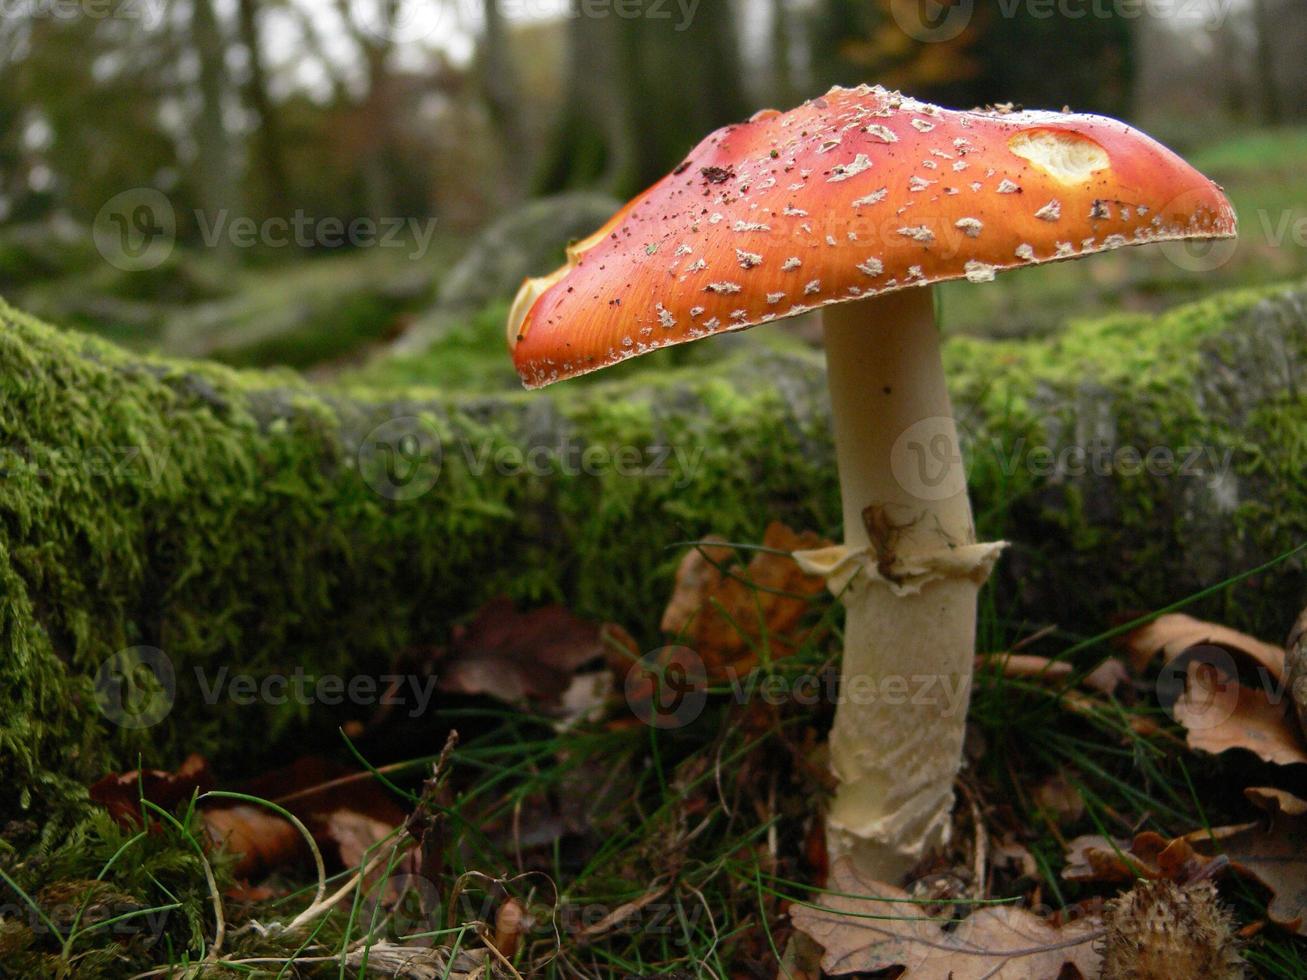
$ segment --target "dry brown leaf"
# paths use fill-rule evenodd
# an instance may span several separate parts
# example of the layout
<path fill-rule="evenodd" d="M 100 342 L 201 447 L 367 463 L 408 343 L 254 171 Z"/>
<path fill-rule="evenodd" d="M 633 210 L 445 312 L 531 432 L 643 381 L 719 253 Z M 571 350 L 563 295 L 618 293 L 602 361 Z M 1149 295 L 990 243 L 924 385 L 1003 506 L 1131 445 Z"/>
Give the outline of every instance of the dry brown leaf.
<path fill-rule="evenodd" d="M 997 670 L 1004 678 L 1046 680 L 1052 682 L 1064 681 L 1073 674 L 1073 665 L 1063 661 L 1056 661 L 1046 657 L 1027 654 L 1004 653 L 978 654 L 974 663 L 977 671 L 984 669 Z"/>
<path fill-rule="evenodd" d="M 484 694 L 509 704 L 531 700 L 556 705 L 567 691 L 578 669 L 589 661 L 601 660 L 611 651 L 610 640 L 630 650 L 635 658 L 636 644 L 620 627 L 587 622 L 560 605 L 521 612 L 505 597 L 487 602 L 468 625 L 456 628 L 449 648 L 433 651 L 441 691 L 471 695 Z"/>
<path fill-rule="evenodd" d="M 1307 764 L 1307 753 L 1284 704 L 1274 705 L 1264 691 L 1245 687 L 1213 665 L 1192 660 L 1188 665 L 1186 689 L 1173 706 L 1174 717 L 1187 729 L 1187 743 L 1192 749 L 1217 754 L 1233 749 L 1242 749 L 1252 752 L 1265 761 L 1280 765 Z"/>
<path fill-rule="evenodd" d="M 1276 680 L 1282 682 L 1285 676 L 1285 654 L 1283 649 L 1227 627 L 1199 620 L 1186 614 L 1175 613 L 1165 615 L 1125 635 L 1122 641 L 1134 672 L 1140 674 L 1159 653 L 1166 665 L 1198 647 L 1209 646 L 1218 647 L 1249 664 L 1262 667 Z"/>
<path fill-rule="evenodd" d="M 1302 730 L 1307 731 L 1307 609 L 1305 609 L 1292 630 L 1286 644 L 1286 667 L 1288 688 Z"/>
<path fill-rule="evenodd" d="M 119 823 L 125 826 L 139 825 L 141 818 L 141 801 L 142 797 L 170 812 L 196 792 L 202 793 L 213 787 L 213 779 L 206 760 L 198 754 L 191 754 L 175 772 L 160 770 L 139 770 L 105 775 L 89 788 L 90 799 L 106 808 Z"/>
<path fill-rule="evenodd" d="M 241 879 L 260 878 L 278 868 L 295 862 L 308 853 L 305 839 L 291 823 L 267 808 L 242 803 L 237 805 L 202 812 L 206 832 L 212 844 L 237 857 L 232 874 Z"/>
<path fill-rule="evenodd" d="M 1264 820 L 1243 827 L 1227 828 L 1231 833 L 1219 843 L 1235 870 L 1259 881 L 1273 893 L 1268 908 L 1268 917 L 1274 922 L 1301 935 L 1307 935 L 1307 802 L 1282 790 L 1271 788 L 1250 787 L 1244 791 L 1249 800 L 1267 814 Z"/>
<path fill-rule="evenodd" d="M 391 834 L 395 825 L 349 809 L 340 809 L 327 814 L 323 820 L 322 836 L 336 844 L 341 862 L 345 867 L 357 867 L 362 865 L 372 848 Z"/>
<path fill-rule="evenodd" d="M 1034 799 L 1038 806 L 1054 815 L 1060 825 L 1069 825 L 1078 821 L 1084 813 L 1085 805 L 1082 792 L 1066 778 L 1064 773 L 1059 772 L 1053 774 L 1037 785 L 1033 791 Z"/>
<path fill-rule="evenodd" d="M 304 823 L 327 858 L 334 856 L 346 867 L 359 865 L 364 851 L 405 821 L 406 813 L 371 774 L 357 771 L 317 756 L 303 757 L 281 769 L 264 772 L 240 787 L 245 794 L 281 804 Z M 305 859 L 310 852 L 300 830 L 269 807 L 226 799 L 210 799 L 200 803 L 199 812 L 209 843 L 236 857 L 233 872 L 238 878 L 257 879 L 281 867 Z M 139 822 L 139 795 L 171 812 L 196 793 L 213 789 L 214 780 L 203 757 L 191 755 L 175 773 L 156 770 L 107 775 L 90 788 L 91 799 L 107 808 L 119 822 L 129 826 Z"/>
<path fill-rule="evenodd" d="M 1205 830 L 1170 840 L 1150 830 L 1139 834 L 1130 842 L 1093 835 L 1078 837 L 1070 842 L 1062 877 L 1068 881 L 1125 883 L 1141 878 L 1184 882 L 1190 880 L 1213 860 L 1197 852 L 1193 845 L 1209 836 Z"/>
<path fill-rule="evenodd" d="M 863 880 L 846 860 L 833 865 L 828 893 L 818 897 L 822 907 L 795 906 L 790 913 L 795 926 L 825 948 L 821 966 L 829 974 L 869 972 L 903 965 L 907 980 L 1020 980 L 1058 977 L 1065 968 L 1078 970 L 1083 977 L 1098 976 L 1100 957 L 1094 946 L 1102 931 L 1096 919 L 1081 919 L 1058 928 L 1026 910 L 1009 906 L 980 908 L 949 931 L 923 913 L 921 905 L 907 901 L 908 893 L 886 884 Z"/>
<path fill-rule="evenodd" d="M 993 867 L 997 870 L 1007 870 L 1019 876 L 1034 878 L 1039 875 L 1039 866 L 1029 848 L 1010 834 L 1005 834 L 1002 838 L 991 842 L 992 851 L 991 860 Z"/>
<path fill-rule="evenodd" d="M 790 656 L 803 640 L 797 629 L 810 604 L 804 597 L 818 594 L 826 587 L 823 578 L 805 575 L 789 553 L 798 550 L 813 550 L 830 544 L 811 532 L 798 533 L 776 521 L 765 530 L 763 546 L 786 553 L 756 552 L 745 567 L 731 566 L 735 550 L 715 543 L 695 547 L 686 554 L 678 568 L 674 590 L 661 622 L 663 632 L 678 636 L 701 657 L 710 676 L 719 679 L 731 670 L 748 671 L 758 662 L 754 651 L 765 631 L 772 659 Z"/>
<path fill-rule="evenodd" d="M 1010 653 L 978 654 L 975 663 L 976 670 L 996 669 L 1006 678 L 1029 679 L 1054 683 L 1063 682 L 1074 675 L 1075 669 L 1073 664 L 1036 655 Z M 1129 674 L 1123 663 L 1115 658 L 1108 658 L 1083 677 L 1080 684 L 1090 689 L 1106 695 L 1111 695 L 1121 686 L 1129 681 Z"/>
<path fill-rule="evenodd" d="M 822 980 L 822 971 L 820 965 L 823 949 L 810 936 L 798 931 L 793 931 L 787 943 L 776 973 L 776 980 Z"/>

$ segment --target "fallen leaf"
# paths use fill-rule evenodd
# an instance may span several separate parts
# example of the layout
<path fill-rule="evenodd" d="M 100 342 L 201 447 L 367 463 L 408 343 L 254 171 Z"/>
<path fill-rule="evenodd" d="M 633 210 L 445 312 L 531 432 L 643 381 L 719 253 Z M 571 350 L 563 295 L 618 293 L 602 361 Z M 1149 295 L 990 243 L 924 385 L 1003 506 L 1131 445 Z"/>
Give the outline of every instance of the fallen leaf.
<path fill-rule="evenodd" d="M 909 980 L 1018 980 L 1064 976 L 1063 970 L 1076 969 L 1084 977 L 1097 977 L 1101 958 L 1094 946 L 1102 931 L 1095 918 L 1081 918 L 1059 928 L 1026 910 L 1010 906 L 988 906 L 976 910 L 951 929 L 945 929 L 899 888 L 862 879 L 848 861 L 842 860 L 833 865 L 828 893 L 818 896 L 821 907 L 795 906 L 790 913 L 795 927 L 817 941 L 825 950 L 821 965 L 828 974 L 877 971 L 902 965 Z"/>
<path fill-rule="evenodd" d="M 1092 835 L 1077 837 L 1069 843 L 1062 877 L 1068 881 L 1125 883 L 1141 878 L 1153 880 L 1189 881 L 1209 864 L 1213 859 L 1197 852 L 1193 844 L 1211 836 L 1204 830 L 1170 840 L 1152 831 L 1139 833 L 1131 842 Z"/>
<path fill-rule="evenodd" d="M 214 847 L 223 849 L 237 858 L 232 873 L 242 879 L 260 878 L 278 868 L 301 860 L 308 853 L 305 839 L 291 823 L 267 808 L 242 803 L 238 805 L 203 811 L 202 817 L 207 835 Z"/>
<path fill-rule="evenodd" d="M 1160 653 L 1164 666 L 1199 647 L 1216 647 L 1251 665 L 1263 667 L 1275 680 L 1282 682 L 1285 676 L 1285 653 L 1283 649 L 1227 627 L 1199 620 L 1186 614 L 1175 613 L 1164 615 L 1126 634 L 1121 641 L 1126 650 L 1132 669 L 1139 675 Z"/>
<path fill-rule="evenodd" d="M 1220 847 L 1235 870 L 1257 880 L 1271 891 L 1272 897 L 1268 905 L 1268 916 L 1274 922 L 1301 935 L 1307 935 L 1307 802 L 1285 791 L 1273 788 L 1251 787 L 1245 790 L 1245 796 L 1267 816 L 1254 824 L 1226 829 L 1232 832 L 1220 841 Z"/>
<path fill-rule="evenodd" d="M 790 553 L 799 550 L 813 550 L 830 544 L 811 532 L 797 533 L 780 522 L 772 522 L 764 532 L 763 547 L 772 550 L 756 552 L 745 566 L 731 565 L 736 552 L 715 536 L 689 551 L 678 566 L 673 594 L 661 620 L 662 631 L 678 637 L 701 657 L 710 677 L 722 678 L 732 671 L 746 672 L 759 662 L 755 651 L 765 635 L 772 660 L 791 655 L 804 639 L 798 628 L 810 605 L 808 598 L 825 590 L 824 579 L 804 574 Z"/>
<path fill-rule="evenodd" d="M 1038 863 L 1029 849 L 1022 843 L 1010 835 L 1005 835 L 992 843 L 992 864 L 996 870 L 1007 870 L 1019 876 L 1033 878 L 1037 877 L 1039 872 Z"/>
<path fill-rule="evenodd" d="M 530 701 L 558 704 L 567 691 L 578 669 L 590 661 L 603 659 L 613 641 L 634 652 L 636 644 L 621 627 L 587 622 L 561 606 L 549 606 L 525 612 L 518 611 L 507 598 L 501 597 L 488 602 L 467 625 L 456 628 L 449 648 L 433 651 L 440 690 L 452 693 L 490 696 L 507 703 Z"/>
<path fill-rule="evenodd" d="M 801 932 L 793 931 L 787 943 L 776 976 L 776 980 L 821 980 L 822 976 L 820 965 L 822 949 L 812 938 Z"/>
<path fill-rule="evenodd" d="M 1076 668 L 1070 663 L 1036 655 L 1009 653 L 979 654 L 974 662 L 976 670 L 996 670 L 1004 677 L 1016 679 L 1027 679 L 1057 683 L 1066 681 L 1076 673 Z M 1107 658 L 1079 681 L 1085 687 L 1106 695 L 1110 695 L 1131 679 L 1123 662 L 1113 658 Z"/>
<path fill-rule="evenodd" d="M 1004 677 L 1015 679 L 1047 680 L 1053 682 L 1064 681 L 1073 674 L 1073 664 L 1035 655 L 1007 653 L 977 654 L 975 661 L 975 670 L 995 670 Z"/>
<path fill-rule="evenodd" d="M 239 787 L 243 794 L 281 804 L 303 822 L 324 854 L 347 867 L 359 864 L 362 851 L 405 821 L 406 813 L 371 775 L 316 757 L 303 757 L 283 769 L 267 772 Z M 229 799 L 211 799 L 200 803 L 199 812 L 209 844 L 236 857 L 233 872 L 238 878 L 257 878 L 308 857 L 307 845 L 299 829 L 271 808 Z M 104 806 L 122 825 L 134 826 L 140 823 L 140 795 L 167 811 L 174 811 L 193 795 L 211 790 L 215 782 L 204 758 L 192 754 L 176 772 L 153 770 L 106 775 L 89 789 L 91 799 Z"/>
<path fill-rule="evenodd" d="M 1056 817 L 1058 823 L 1065 826 L 1076 822 L 1084 815 L 1085 805 L 1082 792 L 1066 778 L 1065 774 L 1058 772 L 1050 776 L 1037 785 L 1033 791 L 1033 797 L 1038 806 Z"/>
<path fill-rule="evenodd" d="M 505 958 L 510 959 L 515 956 L 523 936 L 534 923 L 523 906 L 516 898 L 510 897 L 501 904 L 495 915 L 495 925 L 492 944 Z"/>
<path fill-rule="evenodd" d="M 1173 716 L 1186 728 L 1188 745 L 1195 750 L 1218 754 L 1234 749 L 1245 749 L 1265 761 L 1280 765 L 1307 764 L 1307 751 L 1287 714 L 1285 704 L 1274 704 L 1265 691 L 1244 686 L 1212 664 L 1196 660 L 1189 663 L 1185 690 L 1172 707 Z"/>
<path fill-rule="evenodd" d="M 141 797 L 170 812 L 197 792 L 202 793 L 213 787 L 213 779 L 206 760 L 197 754 L 190 754 L 175 772 L 160 770 L 141 770 L 107 774 L 89 788 L 90 799 L 106 808 L 119 823 L 125 826 L 139 826 L 141 819 Z"/>
<path fill-rule="evenodd" d="M 1307 609 L 1305 609 L 1292 630 L 1286 645 L 1286 668 L 1289 690 L 1301 729 L 1307 732 Z"/>
<path fill-rule="evenodd" d="M 341 809 L 328 813 L 323 820 L 323 838 L 335 842 L 341 863 L 347 867 L 358 867 L 362 865 L 374 847 L 393 832 L 395 825 L 349 809 Z"/>

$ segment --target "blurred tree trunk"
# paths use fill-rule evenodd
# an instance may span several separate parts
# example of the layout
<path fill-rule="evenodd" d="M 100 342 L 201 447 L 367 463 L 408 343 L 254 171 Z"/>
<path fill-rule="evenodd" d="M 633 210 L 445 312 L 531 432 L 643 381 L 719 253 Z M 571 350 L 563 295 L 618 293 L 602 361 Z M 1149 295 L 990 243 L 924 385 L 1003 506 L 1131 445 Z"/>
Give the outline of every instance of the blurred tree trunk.
<path fill-rule="evenodd" d="M 727 0 L 702 3 L 689 23 L 678 22 L 679 13 L 667 19 L 653 19 L 654 14 L 667 11 L 671 5 L 655 0 L 646 4 L 649 17 L 623 20 L 627 105 L 636 139 L 636 189 L 650 185 L 676 166 L 700 140 L 718 127 L 741 120 L 749 114 L 743 91 L 734 5 Z"/>
<path fill-rule="evenodd" d="M 372 218 L 381 219 L 393 215 L 395 196 L 388 160 L 392 141 L 392 98 L 389 66 L 390 44 L 364 39 L 363 46 L 368 82 L 368 89 L 363 111 L 363 122 L 368 142 L 363 161 L 362 174 L 366 210 Z"/>
<path fill-rule="evenodd" d="M 509 49 L 505 23 L 499 0 L 483 0 L 484 31 L 479 46 L 479 77 L 482 93 L 495 131 L 496 139 L 504 165 L 501 169 L 510 197 L 519 197 L 530 172 L 529 144 L 521 108 L 521 91 Z"/>
<path fill-rule="evenodd" d="M 539 189 L 546 192 L 586 186 L 598 186 L 614 190 L 633 183 L 632 162 L 635 151 L 619 69 L 619 38 L 615 17 L 585 17 L 581 0 L 573 0 L 568 28 L 568 75 L 564 104 L 536 179 Z"/>
<path fill-rule="evenodd" d="M 1254 63 L 1256 67 L 1258 90 L 1262 122 L 1269 125 L 1280 125 L 1284 119 L 1283 105 L 1280 98 L 1274 53 L 1274 35 L 1276 25 L 1267 0 L 1253 0 L 1251 11 L 1255 46 Z"/>
<path fill-rule="evenodd" d="M 248 60 L 248 75 L 245 85 L 245 101 L 258 117 L 259 123 L 255 137 L 260 169 L 272 210 L 285 206 L 290 197 L 279 123 L 276 111 L 269 97 L 258 18 L 258 0 L 238 0 L 238 23 L 241 42 L 246 51 Z"/>
<path fill-rule="evenodd" d="M 814 91 L 824 92 L 834 85 L 853 85 L 863 81 L 877 81 L 863 77 L 865 67 L 852 62 L 845 56 L 850 42 L 862 42 L 871 37 L 877 22 L 874 3 L 863 0 L 819 0 L 808 12 L 809 71 Z"/>
<path fill-rule="evenodd" d="M 225 61 L 226 47 L 211 0 L 192 0 L 191 34 L 199 65 L 200 113 L 196 128 L 196 138 L 198 157 L 199 199 L 210 223 L 216 222 L 224 211 L 229 216 L 238 205 L 233 148 L 224 117 L 224 102 L 228 85 Z M 229 254 L 231 246 L 227 236 L 220 236 L 216 245 L 219 254 Z"/>
<path fill-rule="evenodd" d="M 788 8 L 788 0 L 771 0 L 770 5 L 772 18 L 770 36 L 771 66 L 771 99 L 774 107 L 783 110 L 793 105 L 797 100 L 793 69 L 792 25 Z"/>
<path fill-rule="evenodd" d="M 685 19 L 679 9 L 660 0 L 640 0 L 640 16 L 584 16 L 581 0 L 574 0 L 569 36 L 569 77 L 567 100 L 538 182 L 543 191 L 596 184 L 625 197 L 659 179 L 710 131 L 746 115 L 733 5 L 725 0 L 702 3 L 692 17 Z"/>

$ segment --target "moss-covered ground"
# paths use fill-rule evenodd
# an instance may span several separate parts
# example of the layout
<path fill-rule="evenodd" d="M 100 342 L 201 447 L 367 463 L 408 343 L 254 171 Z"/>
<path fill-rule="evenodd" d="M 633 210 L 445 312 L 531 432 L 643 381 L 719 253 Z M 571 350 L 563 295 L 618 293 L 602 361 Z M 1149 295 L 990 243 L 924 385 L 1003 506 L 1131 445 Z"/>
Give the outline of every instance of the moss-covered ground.
<path fill-rule="evenodd" d="M 176 307 L 144 335 L 102 306 L 69 323 L 132 342 L 133 353 L 0 307 L 0 872 L 4 872 L 0 974 L 124 978 L 202 961 L 201 976 L 362 975 L 356 953 L 370 941 L 418 935 L 436 946 L 475 945 L 476 919 L 514 893 L 540 922 L 516 967 L 545 976 L 774 974 L 792 900 L 814 900 L 813 816 L 826 789 L 819 747 L 830 707 L 739 702 L 720 689 L 694 724 L 666 731 L 605 717 L 560 734 L 550 719 L 475 701 L 432 712 L 394 741 L 347 746 L 339 733 L 361 720 L 346 710 L 207 702 L 194 668 L 266 675 L 297 668 L 376 676 L 407 649 L 441 643 L 487 599 L 504 593 L 525 606 L 554 602 L 630 630 L 644 651 L 666 641 L 656 629 L 684 543 L 715 533 L 749 546 L 771 519 L 835 535 L 838 510 L 818 355 L 780 327 L 660 354 L 578 384 L 532 395 L 516 392 L 501 348 L 503 305 L 492 306 L 420 356 L 379 359 L 319 386 L 295 374 L 149 356 L 167 338 L 236 363 L 322 364 L 374 342 L 404 306 L 363 314 L 332 341 L 311 318 L 297 330 L 262 333 L 270 307 L 254 296 L 284 290 L 335 316 L 355 256 L 330 269 L 253 272 L 239 287 L 200 273 L 174 276 Z M 1229 262 L 1200 275 L 1145 249 L 944 290 L 947 358 L 984 534 L 1015 542 L 984 599 L 981 646 L 1003 650 L 1054 623 L 1029 649 L 1090 669 L 1111 651 L 1100 631 L 1113 616 L 1200 596 L 1192 608 L 1277 641 L 1299 610 L 1305 583 L 1301 554 L 1275 561 L 1307 539 L 1307 418 L 1300 372 L 1307 359 L 1307 302 L 1301 289 L 1269 286 L 1307 273 L 1303 249 L 1266 243 L 1259 208 L 1277 222 L 1300 201 L 1297 135 L 1232 142 L 1195 161 L 1227 180 L 1250 234 Z M 1038 870 L 998 886 L 1061 908 L 1113 889 L 1062 881 L 1063 843 L 1075 834 L 1150 829 L 1169 835 L 1253 818 L 1238 788 L 1286 778 L 1244 755 L 1190 754 L 1144 683 L 1132 692 L 1075 713 L 1049 687 L 982 673 L 972 714 L 976 752 L 963 783 L 984 811 L 1022 834 Z M 193 809 L 146 813 L 151 832 L 126 831 L 86 800 L 86 785 L 106 771 L 144 764 L 171 769 L 196 750 L 231 784 L 307 752 L 390 769 L 374 778 L 410 810 L 451 726 L 462 734 L 438 808 L 447 824 L 430 881 L 442 908 L 398 915 L 379 877 L 300 931 L 278 929 L 313 902 L 313 870 L 284 869 L 271 896 L 232 891 L 231 857 L 203 852 Z M 96 670 L 120 650 L 161 649 L 177 671 L 172 712 L 146 730 L 117 726 L 97 700 Z M 1122 467 L 1078 475 L 1064 454 L 1098 442 L 1140 450 L 1197 448 L 1229 466 L 1195 476 Z M 825 625 L 790 659 L 761 667 L 753 679 L 829 671 L 839 648 L 837 604 L 813 598 L 806 622 Z M 1265 977 L 1307 976 L 1307 947 L 1271 926 L 1250 936 L 1245 955 Z M 1031 789 L 1055 774 L 1069 779 L 1086 809 L 1063 821 Z M 614 912 L 630 902 L 653 908 L 584 939 L 553 922 Z M 1222 884 L 1244 923 L 1263 918 L 1267 896 L 1251 884 Z M 524 845 L 512 829 L 542 812 L 565 829 Z M 607 462 L 579 475 L 564 444 L 603 449 Z M 218 334 L 238 324 L 239 343 L 214 338 L 198 310 L 216 302 Z M 140 286 L 107 278 L 102 292 L 135 304 Z M 562 816 L 586 800 L 578 829 Z"/>
<path fill-rule="evenodd" d="M 453 394 L 418 388 L 312 387 L 288 372 L 241 372 L 210 364 L 141 358 L 4 308 L 0 350 L 4 388 L 0 635 L 7 872 L 35 907 L 51 875 L 90 880 L 121 846 L 132 852 L 102 874 L 121 906 L 168 911 L 165 946 L 103 946 L 101 934 L 37 927 L 7 940 L 54 974 L 74 957 L 85 975 L 202 956 L 215 927 L 188 815 L 143 838 L 115 829 L 86 802 L 85 785 L 108 768 L 176 765 L 189 750 L 203 751 L 228 778 L 248 776 L 302 751 L 335 751 L 348 710 L 206 701 L 196 668 L 265 675 L 294 670 L 381 675 L 400 651 L 447 639 L 451 625 L 500 592 L 526 605 L 552 601 L 626 627 L 650 650 L 682 542 L 713 532 L 749 543 L 773 517 L 833 535 L 838 519 L 818 356 L 776 335 L 716 362 L 532 394 Z M 1307 361 L 1302 293 L 1283 289 L 1231 293 L 1154 318 L 1129 314 L 1071 325 L 1053 341 L 953 340 L 946 353 L 968 439 L 983 533 L 1017 542 L 989 599 L 983 644 L 997 649 L 1049 621 L 1062 628 L 1045 642 L 1087 668 L 1104 648 L 1076 641 L 1117 612 L 1169 603 L 1304 540 L 1302 414 L 1293 367 Z M 582 860 L 554 852 L 547 874 L 568 896 L 615 908 L 636 881 L 658 880 L 669 846 L 677 856 L 678 941 L 633 934 L 570 953 L 637 972 L 695 957 L 720 964 L 746 954 L 762 920 L 782 930 L 781 903 L 807 875 L 800 846 L 820 784 L 818 764 L 788 773 L 764 807 L 747 781 L 735 803 L 711 793 L 709 758 L 730 758 L 740 781 L 778 753 L 807 753 L 826 723 L 821 711 L 780 711 L 745 726 L 729 698 L 688 730 L 665 734 L 605 726 L 560 737 L 520 714 L 435 712 L 426 741 L 457 725 L 470 737 L 454 758 L 476 823 L 560 791 L 569 766 L 618 758 L 634 778 L 595 852 Z M 1178 833 L 1188 813 L 1237 812 L 1239 802 L 1216 794 L 1222 762 L 1180 757 L 1140 736 L 1120 744 L 1127 725 L 1115 704 L 1104 718 L 1069 720 L 1045 694 L 997 679 L 980 693 L 975 717 L 987 738 L 1024 747 L 1018 780 L 1074 762 L 1092 802 L 1087 821 L 1140 819 Z M 1055 455 L 1102 434 L 1123 445 L 1230 449 L 1230 485 L 1168 473 L 1075 474 L 1028 464 L 1028 449 L 1046 445 Z M 165 651 L 178 676 L 172 712 L 151 728 L 120 727 L 96 700 L 96 668 L 121 650 L 145 646 Z M 1205 599 L 1205 609 L 1272 634 L 1287 627 L 1303 585 L 1297 557 Z M 447 864 L 501 876 L 514 866 L 497 842 L 460 823 Z M 407 452 L 397 433 L 444 447 L 430 487 L 413 497 L 385 451 Z M 567 440 L 611 454 L 633 448 L 632 470 L 604 464 L 588 475 L 568 468 Z M 277 953 L 306 939 L 251 932 L 224 947 L 227 959 Z M 363 923 L 331 915 L 312 945 L 320 953 L 358 941 Z M 1036 843 L 1050 894 L 1067 900 L 1052 842 Z M 779 670 L 818 669 L 838 650 L 829 640 Z M 231 912 L 265 920 L 306 900 L 300 893 L 275 905 Z M 413 763 L 411 744 L 384 747 L 371 764 Z M 1139 766 L 1156 767 L 1156 785 L 1139 794 Z M 1271 935 L 1267 957 L 1300 954 Z M 534 446 L 543 452 L 540 472 L 524 471 Z M 835 604 L 820 600 L 812 615 L 832 619 Z M 462 371 L 495 368 L 469 355 Z M 415 455 L 419 482 L 432 458 Z"/>

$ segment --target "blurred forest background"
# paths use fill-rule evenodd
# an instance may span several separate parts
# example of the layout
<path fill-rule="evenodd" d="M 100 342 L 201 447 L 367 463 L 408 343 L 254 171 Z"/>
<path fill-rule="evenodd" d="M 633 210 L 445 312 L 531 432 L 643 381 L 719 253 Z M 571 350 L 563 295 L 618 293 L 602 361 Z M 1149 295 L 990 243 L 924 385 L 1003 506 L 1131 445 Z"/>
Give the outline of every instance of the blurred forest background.
<path fill-rule="evenodd" d="M 1112 256 L 1035 280 L 1022 275 L 963 304 L 944 299 L 949 328 L 1026 333 L 1052 329 L 1070 311 L 1157 304 L 1180 292 L 1307 274 L 1307 248 L 1294 235 L 1307 168 L 1307 9 L 1299 0 L 949 0 L 647 0 L 14 0 L 0 25 L 0 294 L 62 325 L 95 331 L 137 348 L 331 372 L 391 349 L 439 351 L 444 363 L 491 328 L 518 278 L 551 267 L 566 237 L 583 235 L 623 199 L 664 174 L 705 134 L 765 106 L 790 106 L 833 85 L 878 82 L 950 106 L 1002 103 L 1099 111 L 1136 121 L 1230 185 L 1245 224 L 1238 255 L 1197 277 L 1180 263 Z M 117 197 L 153 188 L 167 202 L 169 247 L 159 260 L 129 268 L 107 256 L 92 233 Z M 371 218 L 396 234 L 386 244 L 313 233 L 299 243 L 211 235 L 216 218 L 291 219 L 296 213 L 315 224 Z M 961 29 L 913 31 L 929 15 Z"/>

